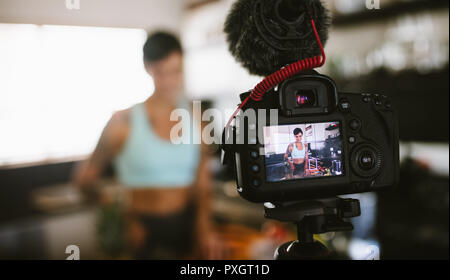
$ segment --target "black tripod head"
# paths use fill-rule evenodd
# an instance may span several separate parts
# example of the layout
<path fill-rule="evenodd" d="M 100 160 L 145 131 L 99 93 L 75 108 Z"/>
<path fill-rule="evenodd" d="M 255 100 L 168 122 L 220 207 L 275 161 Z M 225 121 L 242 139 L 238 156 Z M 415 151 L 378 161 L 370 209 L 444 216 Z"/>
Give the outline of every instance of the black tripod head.
<path fill-rule="evenodd" d="M 286 243 L 280 246 L 275 253 L 275 259 L 324 259 L 332 257 L 332 252 L 321 243 L 314 240 L 313 235 L 330 232 L 343 231 L 349 231 L 353 230 L 353 226 L 350 222 L 343 220 L 346 218 L 358 217 L 361 213 L 359 200 L 353 199 L 345 199 L 337 197 L 333 198 L 303 201 L 279 204 L 273 207 L 265 207 L 265 217 L 285 222 L 294 222 L 297 226 L 298 240 Z"/>

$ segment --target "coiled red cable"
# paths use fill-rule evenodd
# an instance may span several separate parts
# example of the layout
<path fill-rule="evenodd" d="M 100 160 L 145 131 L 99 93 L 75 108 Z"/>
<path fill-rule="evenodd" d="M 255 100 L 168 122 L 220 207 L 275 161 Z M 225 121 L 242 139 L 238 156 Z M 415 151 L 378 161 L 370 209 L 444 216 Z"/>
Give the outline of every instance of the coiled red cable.
<path fill-rule="evenodd" d="M 318 44 L 320 48 L 321 52 L 321 56 L 316 56 L 298 61 L 287 66 L 268 76 L 262 81 L 254 88 L 249 96 L 241 103 L 237 109 L 233 114 L 227 123 L 226 128 L 230 125 L 232 121 L 249 100 L 250 98 L 256 101 L 260 101 L 265 93 L 274 87 L 282 82 L 303 71 L 309 70 L 323 66 L 325 64 L 326 58 L 325 52 L 321 41 L 316 28 L 315 23 L 312 18 L 310 21 Z"/>

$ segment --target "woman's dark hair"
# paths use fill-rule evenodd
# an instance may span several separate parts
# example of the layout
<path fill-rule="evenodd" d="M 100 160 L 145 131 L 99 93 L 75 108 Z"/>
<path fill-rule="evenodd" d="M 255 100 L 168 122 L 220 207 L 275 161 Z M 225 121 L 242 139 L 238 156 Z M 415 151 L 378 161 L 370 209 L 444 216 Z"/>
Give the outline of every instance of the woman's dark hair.
<path fill-rule="evenodd" d="M 153 62 L 158 61 L 165 58 L 174 52 L 178 52 L 183 53 L 182 47 L 180 42 L 178 38 L 174 35 L 163 31 L 159 31 L 152 34 L 148 37 L 146 42 L 143 48 L 144 58 L 144 62 Z"/>
<path fill-rule="evenodd" d="M 303 136 L 303 132 L 301 128 L 296 128 L 293 133 L 294 133 L 295 136 L 299 134 L 300 132 Z"/>

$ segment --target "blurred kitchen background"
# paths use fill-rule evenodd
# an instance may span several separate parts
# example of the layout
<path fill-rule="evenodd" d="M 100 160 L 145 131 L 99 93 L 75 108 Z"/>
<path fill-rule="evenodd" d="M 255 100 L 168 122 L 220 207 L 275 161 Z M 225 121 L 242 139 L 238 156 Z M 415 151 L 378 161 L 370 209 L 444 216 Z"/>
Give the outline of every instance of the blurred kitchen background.
<path fill-rule="evenodd" d="M 237 64 L 228 52 L 222 27 L 232 0 L 81 0 L 79 9 L 67 9 L 65 0 L 0 0 L 0 259 L 65 259 L 67 245 L 79 245 L 82 259 L 127 258 L 117 236 L 112 236 L 118 221 L 110 217 L 107 206 L 85 200 L 70 183 L 70 176 L 74 165 L 92 151 L 106 122 L 113 112 L 145 100 L 152 91 L 153 85 L 142 64 L 142 48 L 147 32 L 162 29 L 178 33 L 185 47 L 186 92 L 190 98 L 205 101 L 210 107 L 232 110 L 238 102 L 238 95 L 252 88 L 262 78 L 251 76 Z M 326 49 L 328 60 L 321 72 L 334 78 L 342 91 L 382 93 L 390 96 L 398 109 L 401 134 L 401 184 L 397 189 L 379 194 L 358 195 L 362 202 L 363 215 L 355 220 L 355 231 L 351 233 L 326 234 L 318 237 L 346 258 L 364 258 L 367 246 L 376 244 L 380 249 L 382 259 L 448 258 L 449 184 L 449 0 L 381 0 L 381 10 L 366 10 L 365 0 L 328 0 L 323 2 L 332 12 L 333 23 Z M 233 177 L 227 169 L 221 166 L 218 154 L 211 164 L 215 173 L 213 210 L 218 229 L 231 249 L 230 259 L 271 259 L 275 247 L 296 236 L 292 225 L 264 220 L 262 205 L 251 204 L 237 196 Z M 104 196 L 119 196 L 121 188 L 114 180 L 114 170 L 110 169 L 104 176 L 102 192 Z"/>

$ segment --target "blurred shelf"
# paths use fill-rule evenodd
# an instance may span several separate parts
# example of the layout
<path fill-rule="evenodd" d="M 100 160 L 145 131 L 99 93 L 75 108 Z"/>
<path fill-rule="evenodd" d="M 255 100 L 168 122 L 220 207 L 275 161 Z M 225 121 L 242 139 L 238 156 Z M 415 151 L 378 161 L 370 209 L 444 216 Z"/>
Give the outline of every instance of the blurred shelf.
<path fill-rule="evenodd" d="M 352 13 L 344 15 L 337 15 L 333 17 L 333 27 L 342 27 L 351 25 L 355 24 L 359 25 L 362 23 L 368 23 L 385 21 L 387 19 L 392 18 L 409 13 L 413 13 L 423 11 L 428 11 L 444 9 L 449 9 L 449 0 L 418 0 L 416 1 L 402 2 L 398 2 L 386 7 L 382 7 L 378 10 L 370 10 L 366 9 L 363 11 L 356 13 Z"/>
<path fill-rule="evenodd" d="M 249 202 L 240 197 L 237 193 L 235 185 L 235 182 L 222 182 L 218 181 L 214 189 L 213 204 L 213 210 L 215 218 L 220 222 L 227 224 L 240 224 L 259 229 L 264 221 L 264 209 L 262 204 L 257 204 Z"/>

